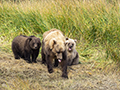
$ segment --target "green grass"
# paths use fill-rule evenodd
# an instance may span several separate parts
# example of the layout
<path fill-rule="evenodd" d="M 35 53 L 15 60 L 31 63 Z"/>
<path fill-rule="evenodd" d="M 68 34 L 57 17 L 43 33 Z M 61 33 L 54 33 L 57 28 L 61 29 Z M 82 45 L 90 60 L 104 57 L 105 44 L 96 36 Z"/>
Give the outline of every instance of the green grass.
<path fill-rule="evenodd" d="M 64 33 L 66 37 L 75 38 L 79 41 L 81 40 L 86 43 L 89 48 L 91 48 L 91 45 L 95 45 L 102 46 L 105 50 L 107 55 L 105 59 L 110 58 L 116 61 L 120 61 L 120 16 L 119 5 L 120 3 L 116 0 L 87 0 L 89 1 L 69 0 L 66 1 L 62 0 L 13 0 L 2 0 L 0 4 L 0 35 L 3 41 L 6 41 L 7 43 L 1 46 L 1 50 L 6 50 L 7 52 L 11 51 L 11 42 L 15 36 L 22 34 L 27 35 L 34 35 L 38 37 L 42 40 L 42 34 L 46 31 L 55 28 L 59 29 Z M 84 50 L 81 52 L 85 52 L 86 49 L 82 49 Z M 86 46 L 83 46 L 83 48 L 86 48 Z"/>

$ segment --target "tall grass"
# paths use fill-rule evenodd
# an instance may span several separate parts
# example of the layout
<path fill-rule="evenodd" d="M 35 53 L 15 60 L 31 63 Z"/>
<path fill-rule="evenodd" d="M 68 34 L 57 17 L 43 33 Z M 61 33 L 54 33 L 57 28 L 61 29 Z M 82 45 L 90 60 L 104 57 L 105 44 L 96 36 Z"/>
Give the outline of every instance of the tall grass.
<path fill-rule="evenodd" d="M 75 38 L 79 40 L 82 38 L 83 40 L 87 41 L 88 44 L 95 43 L 100 45 L 104 45 L 102 46 L 105 47 L 107 55 L 114 59 L 115 60 L 120 61 L 120 16 L 119 5 L 120 3 L 116 0 L 2 0 L 0 4 L 0 36 L 4 38 L 6 40 L 11 43 L 11 42 L 15 36 L 22 34 L 29 35 L 34 35 L 40 37 L 42 40 L 42 34 L 46 31 L 52 28 L 56 28 L 61 30 L 67 37 Z"/>

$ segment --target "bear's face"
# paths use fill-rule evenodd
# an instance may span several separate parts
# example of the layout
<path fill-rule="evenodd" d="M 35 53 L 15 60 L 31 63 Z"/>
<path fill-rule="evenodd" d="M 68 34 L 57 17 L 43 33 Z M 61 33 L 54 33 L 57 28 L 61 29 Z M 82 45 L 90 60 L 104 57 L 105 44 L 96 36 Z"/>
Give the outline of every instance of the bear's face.
<path fill-rule="evenodd" d="M 39 38 L 35 37 L 29 37 L 30 41 L 29 44 L 32 49 L 39 49 L 41 45 L 40 40 Z"/>
<path fill-rule="evenodd" d="M 63 58 L 62 54 L 65 50 L 65 43 L 63 41 L 59 40 L 52 39 L 52 41 L 51 39 L 49 44 L 50 46 L 51 51 L 52 49 L 52 53 L 54 53 L 54 54 L 58 60 L 62 60 Z"/>
<path fill-rule="evenodd" d="M 78 40 L 69 39 L 71 38 L 66 38 L 65 44 L 66 46 L 66 50 L 69 52 L 71 52 L 75 49 L 76 45 L 76 41 Z"/>

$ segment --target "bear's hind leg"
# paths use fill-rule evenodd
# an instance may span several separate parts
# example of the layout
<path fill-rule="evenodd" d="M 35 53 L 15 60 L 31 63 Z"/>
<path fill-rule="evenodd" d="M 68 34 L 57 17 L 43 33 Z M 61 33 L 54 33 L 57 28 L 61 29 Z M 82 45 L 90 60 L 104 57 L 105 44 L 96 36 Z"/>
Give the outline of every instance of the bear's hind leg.
<path fill-rule="evenodd" d="M 14 54 L 15 59 L 20 59 L 19 55 L 18 54 Z"/>
<path fill-rule="evenodd" d="M 15 51 L 13 51 L 13 52 L 15 59 L 20 59 L 19 53 L 18 53 Z"/>
<path fill-rule="evenodd" d="M 71 66 L 72 64 L 73 59 L 72 61 L 72 59 L 68 59 L 67 62 L 68 64 L 66 65 Z"/>
<path fill-rule="evenodd" d="M 81 64 L 79 61 L 79 57 L 78 53 L 77 53 L 75 58 L 73 59 L 72 64 L 73 65 Z"/>
<path fill-rule="evenodd" d="M 19 45 L 13 42 L 12 45 L 12 49 L 14 56 L 15 59 L 20 59 L 20 54 L 19 56 L 20 51 L 18 47 L 19 47 Z"/>

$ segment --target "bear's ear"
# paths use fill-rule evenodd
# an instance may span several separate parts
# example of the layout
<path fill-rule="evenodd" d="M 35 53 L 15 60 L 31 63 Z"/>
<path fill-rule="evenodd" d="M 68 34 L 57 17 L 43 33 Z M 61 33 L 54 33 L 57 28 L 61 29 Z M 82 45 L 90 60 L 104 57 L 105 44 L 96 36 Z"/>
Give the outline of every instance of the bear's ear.
<path fill-rule="evenodd" d="M 37 38 L 38 43 L 41 45 L 40 38 Z"/>
<path fill-rule="evenodd" d="M 56 44 L 56 40 L 54 38 L 53 43 L 54 44 Z"/>
<path fill-rule="evenodd" d="M 56 44 L 56 39 L 54 38 L 50 40 L 49 45 L 50 45 L 50 49 L 53 49 L 55 44 Z"/>
<path fill-rule="evenodd" d="M 66 45 L 66 44 L 69 42 L 65 41 L 65 47 Z"/>
<path fill-rule="evenodd" d="M 32 37 L 36 37 L 34 35 L 30 35 L 32 36 L 28 36 L 32 38 Z"/>
<path fill-rule="evenodd" d="M 37 41 L 40 41 L 40 38 L 37 38 Z"/>
<path fill-rule="evenodd" d="M 29 44 L 32 39 L 31 37 L 28 37 L 25 43 L 25 48 L 29 47 Z"/>
<path fill-rule="evenodd" d="M 28 40 L 31 41 L 32 39 L 32 37 L 29 37 Z"/>
<path fill-rule="evenodd" d="M 70 38 L 66 37 L 66 41 L 67 40 Z"/>
<path fill-rule="evenodd" d="M 75 38 L 74 42 L 76 43 L 77 41 Z"/>

